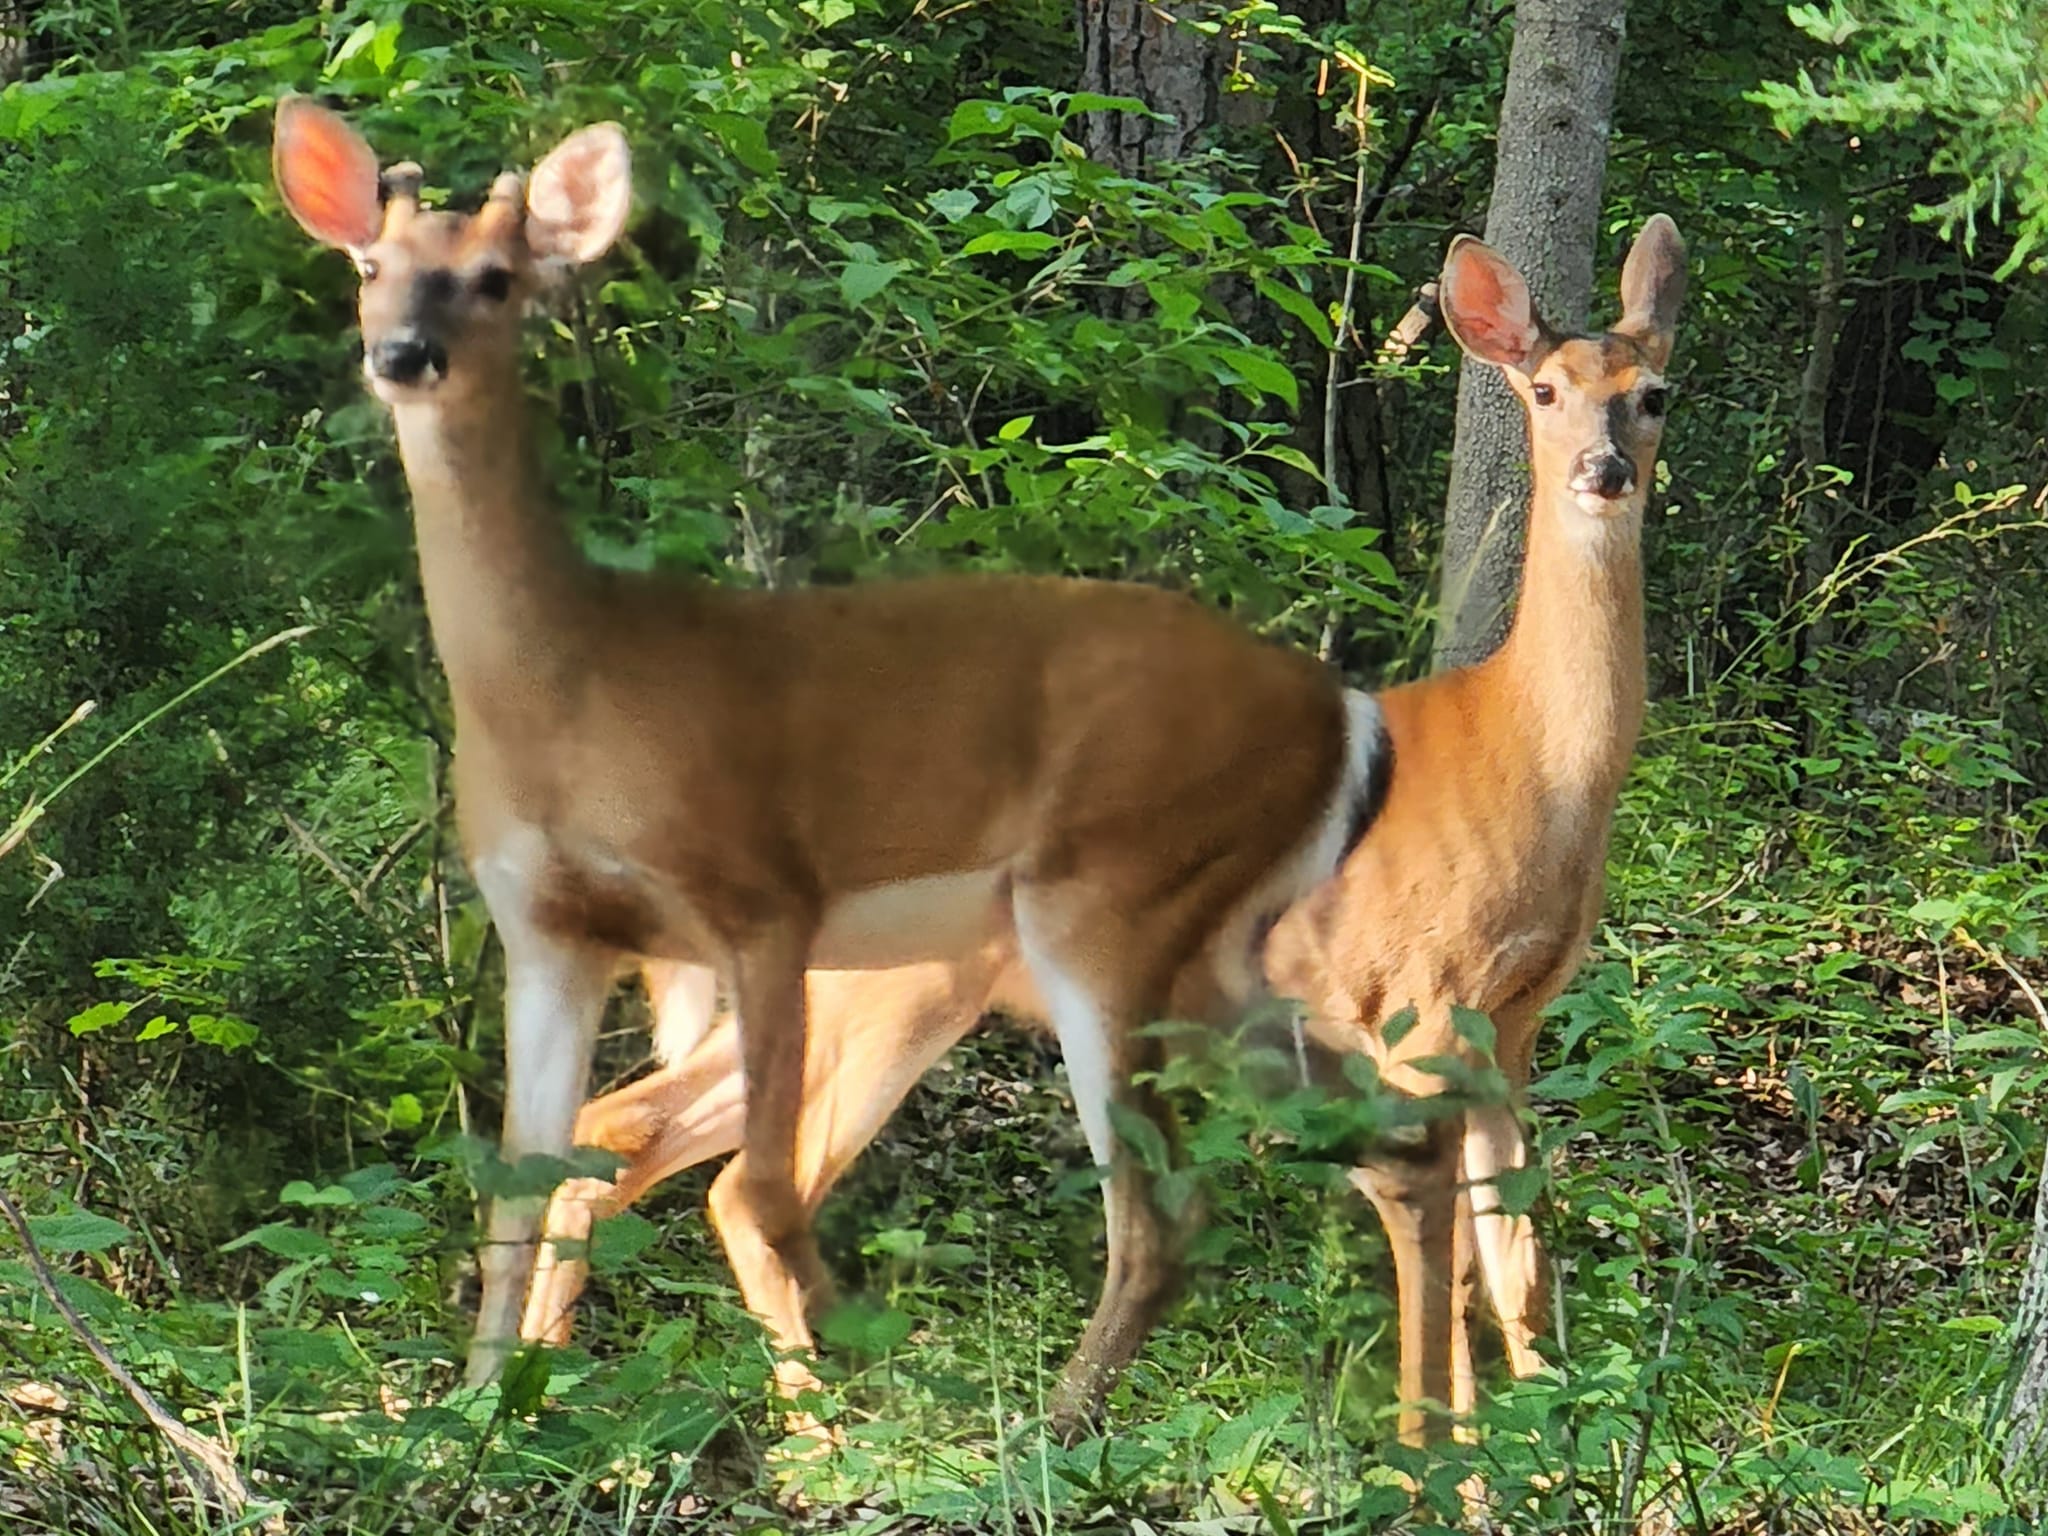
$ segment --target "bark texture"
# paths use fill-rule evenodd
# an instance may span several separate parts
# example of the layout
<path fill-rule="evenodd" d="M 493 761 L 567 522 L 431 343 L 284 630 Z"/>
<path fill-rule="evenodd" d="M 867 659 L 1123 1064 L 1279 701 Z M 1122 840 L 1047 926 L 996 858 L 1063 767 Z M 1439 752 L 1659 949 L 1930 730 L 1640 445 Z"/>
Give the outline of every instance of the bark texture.
<path fill-rule="evenodd" d="M 2039 1479 L 2042 1457 L 2048 1454 L 2048 1169 L 2044 1171 L 2039 1187 L 2028 1263 L 2014 1324 L 2010 1395 L 2006 1427 L 2005 1467 L 2015 1482 L 2028 1477 Z"/>
<path fill-rule="evenodd" d="M 1098 112 L 1085 115 L 1082 141 L 1090 156 L 1129 177 L 1144 178 L 1150 168 L 1184 159 L 1217 117 L 1223 58 L 1216 37 L 1179 23 L 1206 10 L 1201 5 L 1140 0 L 1079 0 L 1077 21 L 1081 50 L 1079 90 L 1139 99 L 1170 122 L 1130 112 Z"/>
<path fill-rule="evenodd" d="M 1523 272 L 1541 316 L 1555 328 L 1578 330 L 1586 323 L 1612 108 L 1625 22 L 1625 0 L 1519 0 L 1501 113 L 1495 173 L 1484 238 Z M 1525 426 L 1521 409 L 1495 369 L 1467 362 L 1461 375 L 1445 529 L 1443 595 L 1436 654 L 1439 667 L 1475 663 L 1493 650 L 1507 630 L 1517 589 L 1529 488 Z"/>

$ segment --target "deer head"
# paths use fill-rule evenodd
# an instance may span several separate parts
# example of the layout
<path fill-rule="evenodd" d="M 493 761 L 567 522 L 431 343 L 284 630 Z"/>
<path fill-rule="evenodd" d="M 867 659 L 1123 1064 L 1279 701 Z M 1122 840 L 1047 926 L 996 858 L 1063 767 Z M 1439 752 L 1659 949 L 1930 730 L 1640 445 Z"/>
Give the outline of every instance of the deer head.
<path fill-rule="evenodd" d="M 1623 316 L 1612 329 L 1595 336 L 1566 336 L 1552 330 L 1536 312 L 1526 282 L 1512 264 L 1479 240 L 1461 235 L 1447 254 L 1440 289 L 1440 307 L 1449 330 L 1469 357 L 1498 366 L 1527 411 L 1532 469 L 1538 485 L 1565 489 L 1584 513 L 1601 520 L 1639 513 L 1650 481 L 1669 399 L 1663 371 L 1672 353 L 1674 328 L 1685 285 L 1684 246 L 1672 221 L 1661 213 L 1648 220 L 1631 249 L 1622 276 Z"/>
<path fill-rule="evenodd" d="M 621 232 L 631 203 L 630 156 L 619 126 L 607 122 L 579 129 L 547 155 L 525 183 L 515 172 L 498 176 L 481 210 L 473 214 L 423 210 L 419 204 L 422 169 L 408 161 L 379 172 L 376 156 L 362 137 L 339 116 L 304 97 L 286 97 L 277 108 L 273 153 L 274 177 L 287 208 L 314 239 L 349 253 L 360 275 L 359 309 L 366 375 L 374 393 L 389 404 L 460 395 L 482 380 L 500 379 L 515 360 L 524 304 L 561 269 L 594 261 L 608 250 Z"/>

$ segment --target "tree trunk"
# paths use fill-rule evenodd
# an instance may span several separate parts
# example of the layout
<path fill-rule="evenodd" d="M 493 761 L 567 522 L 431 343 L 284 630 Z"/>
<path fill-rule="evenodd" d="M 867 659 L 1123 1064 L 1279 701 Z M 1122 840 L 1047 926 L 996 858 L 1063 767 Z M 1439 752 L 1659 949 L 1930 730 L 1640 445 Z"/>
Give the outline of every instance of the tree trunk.
<path fill-rule="evenodd" d="M 1625 0 L 1519 0 L 1498 135 L 1497 162 L 1484 237 L 1523 272 L 1541 316 L 1554 327 L 1579 330 L 1586 322 L 1612 106 L 1624 30 Z M 1436 656 L 1439 667 L 1472 663 L 1493 651 L 1506 631 L 1519 581 L 1524 522 L 1530 492 L 1523 412 L 1496 370 L 1467 362 L 1461 374 L 1444 542 L 1442 602 Z"/>
<path fill-rule="evenodd" d="M 2048 1452 L 2048 1169 L 2044 1169 L 2037 1196 L 2032 1242 L 2013 1330 L 2013 1351 L 2006 1422 L 2005 1466 L 2009 1476 L 2018 1481 L 2024 1473 L 2038 1477 L 2042 1452 Z"/>
<path fill-rule="evenodd" d="M 1217 116 L 1223 60 L 1218 37 L 1182 23 L 1204 7 L 1144 0 L 1078 0 L 1077 21 L 1081 52 L 1078 88 L 1082 91 L 1138 99 L 1170 121 L 1129 112 L 1086 113 L 1083 124 L 1083 144 L 1090 156 L 1126 176 L 1143 179 L 1151 169 L 1184 159 Z"/>

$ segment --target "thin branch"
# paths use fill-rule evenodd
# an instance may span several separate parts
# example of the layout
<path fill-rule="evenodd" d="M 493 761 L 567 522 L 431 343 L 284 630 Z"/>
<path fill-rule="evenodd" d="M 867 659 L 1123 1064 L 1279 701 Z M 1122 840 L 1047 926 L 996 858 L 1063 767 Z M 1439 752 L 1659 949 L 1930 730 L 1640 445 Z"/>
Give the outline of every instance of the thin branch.
<path fill-rule="evenodd" d="M 1438 284 L 1432 280 L 1421 285 L 1410 308 L 1379 344 L 1376 357 L 1383 362 L 1399 362 L 1431 336 L 1441 317 L 1438 295 Z"/>
<path fill-rule="evenodd" d="M 63 793 L 142 732 L 235 669 L 273 649 L 312 633 L 317 626 L 303 625 L 278 632 L 239 653 L 137 720 L 40 798 L 33 798 L 10 825 L 0 832 L 0 858 L 13 850 Z M 67 725 L 83 719 L 90 711 L 81 705 Z"/>
<path fill-rule="evenodd" d="M 1362 61 L 1340 51 L 1336 62 L 1355 75 L 1355 93 L 1350 111 L 1351 127 L 1356 136 L 1353 194 L 1350 212 L 1347 263 L 1342 292 L 1327 358 L 1323 408 L 1324 449 L 1322 470 L 1326 494 L 1334 507 L 1350 505 L 1338 471 L 1339 383 L 1346 337 L 1354 311 L 1366 197 L 1366 172 L 1369 155 L 1367 101 L 1373 75 Z"/>

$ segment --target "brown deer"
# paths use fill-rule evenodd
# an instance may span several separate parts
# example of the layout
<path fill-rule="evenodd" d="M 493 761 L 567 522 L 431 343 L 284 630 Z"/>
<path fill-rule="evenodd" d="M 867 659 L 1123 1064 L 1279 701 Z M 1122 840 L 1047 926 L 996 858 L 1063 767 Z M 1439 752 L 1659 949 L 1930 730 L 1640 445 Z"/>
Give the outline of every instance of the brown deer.
<path fill-rule="evenodd" d="M 1529 1159 L 1518 1108 L 1529 1078 L 1540 1012 L 1576 973 L 1600 909 L 1610 817 L 1641 726 L 1645 685 L 1640 529 L 1665 417 L 1668 367 L 1685 280 L 1684 246 L 1662 214 L 1647 221 L 1624 264 L 1621 320 L 1603 335 L 1560 336 L 1538 318 L 1521 275 L 1486 244 L 1461 236 L 1447 254 L 1438 300 L 1450 332 L 1470 356 L 1501 368 L 1527 412 L 1533 483 L 1521 597 L 1509 638 L 1489 660 L 1380 694 L 1393 765 L 1380 810 L 1333 880 L 1297 903 L 1275 927 L 1263 955 L 1275 991 L 1307 1002 L 1309 1033 L 1329 1051 L 1369 1053 L 1387 1083 L 1425 1100 L 1447 1092 L 1432 1058 L 1481 1065 L 1485 1053 L 1453 1027 L 1455 1006 L 1490 1014 L 1508 1101 L 1453 1099 L 1408 1142 L 1380 1150 L 1353 1173 L 1389 1232 L 1400 1299 L 1401 1437 L 1416 1444 L 1439 1434 L 1476 1399 L 1468 1331 L 1474 1260 L 1491 1296 L 1516 1374 L 1536 1369 L 1546 1267 L 1529 1219 L 1502 1211 L 1496 1181 Z M 1024 1018 L 1043 1016 L 1031 977 L 997 942 L 964 961 L 865 974 L 811 973 L 812 1058 L 803 1112 L 804 1193 L 813 1208 L 928 1066 L 975 1024 L 987 1003 Z M 592 1214 L 622 1208 L 669 1174 L 738 1145 L 738 1053 L 729 1024 L 705 1034 L 696 1026 L 664 1035 L 664 1069 L 588 1106 L 575 1137 L 626 1159 L 616 1181 L 563 1186 L 548 1231 L 566 1242 L 587 1235 Z M 1118 1226 L 1126 1209 L 1111 1205 L 1108 1295 L 1157 1298 L 1172 1293 L 1163 1251 Z M 524 1318 L 528 1338 L 563 1340 L 584 1268 L 573 1247 L 544 1269 Z M 733 1243 L 730 1221 L 720 1218 L 729 1248 L 763 1260 L 736 1268 L 750 1305 L 778 1288 L 767 1247 Z M 1087 1410 L 1104 1377 L 1069 1375 L 1055 1406 L 1063 1419 Z M 1128 1359 L 1151 1316 L 1130 1306 L 1112 1329 Z M 1413 1009 L 1406 1032 L 1382 1027 Z"/>
<path fill-rule="evenodd" d="M 389 407 L 413 501 L 423 592 L 456 715 L 454 777 L 461 841 L 506 952 L 506 1158 L 567 1155 L 610 982 L 629 957 L 666 961 L 678 997 L 708 997 L 715 978 L 734 1002 L 744 1088 L 739 1161 L 719 1214 L 736 1264 L 776 1278 L 750 1297 L 785 1346 L 808 1347 L 804 1300 L 825 1283 L 795 1173 L 806 1051 L 804 972 L 812 965 L 859 969 L 961 957 L 991 932 L 1014 933 L 1059 1031 L 1094 1154 L 1111 1167 L 1107 1198 L 1138 1249 L 1162 1245 L 1142 1169 L 1113 1153 L 1109 1111 L 1150 1049 L 1133 1027 L 1164 1011 L 1177 986 L 1243 1004 L 1259 991 L 1255 938 L 1280 910 L 1334 870 L 1376 791 L 1381 742 L 1377 706 L 1307 658 L 1262 642 L 1188 598 L 1140 586 L 1014 576 L 883 582 L 846 589 L 764 593 L 598 569 L 580 557 L 540 471 L 521 380 L 521 312 L 551 271 L 597 261 L 621 234 L 632 196 L 628 146 L 615 124 L 574 132 L 523 179 L 501 175 L 476 214 L 422 209 L 419 166 L 380 167 L 368 144 L 334 112 L 293 97 L 276 112 L 273 171 L 285 204 L 312 237 L 353 257 L 368 386 Z M 541 1197 L 491 1200 L 470 1379 L 493 1377 L 515 1337 L 536 1251 Z M 1109 1303 L 1080 1356 L 1115 1357 L 1124 1314 Z"/>

